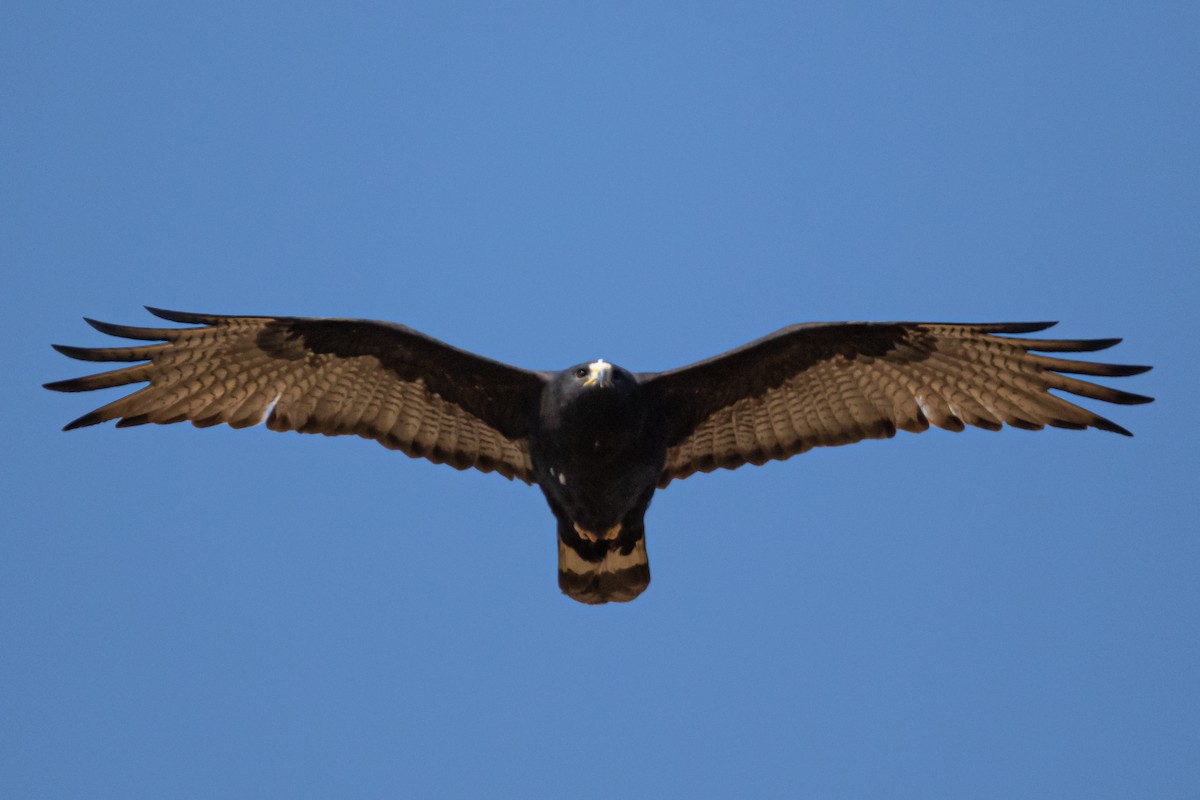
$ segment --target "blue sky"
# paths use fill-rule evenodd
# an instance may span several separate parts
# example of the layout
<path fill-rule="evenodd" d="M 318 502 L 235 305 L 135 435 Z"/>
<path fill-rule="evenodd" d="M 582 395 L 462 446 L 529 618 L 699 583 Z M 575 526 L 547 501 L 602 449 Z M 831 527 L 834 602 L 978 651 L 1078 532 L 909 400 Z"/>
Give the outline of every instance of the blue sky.
<path fill-rule="evenodd" d="M 0 569 L 0 795 L 13 798 L 152 797 L 641 796 L 1191 798 L 1200 793 L 1200 553 L 1195 395 L 1194 317 L 1200 264 L 1200 13 L 1194 3 L 767 3 L 89 4 L 16 1 L 0 27 L 2 308 L 9 354 Z M 937 432 L 808 453 L 785 463 L 690 478 L 657 495 L 646 522 L 654 583 L 631 605 L 585 608 L 557 594 L 553 520 L 536 490 L 407 458 L 364 441 L 179 426 L 58 431 L 102 399 L 46 393 L 39 384 L 86 372 L 47 345 L 104 343 L 79 317 L 142 325 L 142 304 L 209 312 L 364 317 L 399 321 L 460 346 L 526 367 L 557 368 L 600 356 L 637 371 L 678 367 L 798 321 L 843 319 L 1062 320 L 1062 337 L 1127 337 L 1110 358 L 1158 368 L 1115 384 L 1160 398 L 1151 406 L 1107 409 L 1135 438 L 1092 432 Z"/>

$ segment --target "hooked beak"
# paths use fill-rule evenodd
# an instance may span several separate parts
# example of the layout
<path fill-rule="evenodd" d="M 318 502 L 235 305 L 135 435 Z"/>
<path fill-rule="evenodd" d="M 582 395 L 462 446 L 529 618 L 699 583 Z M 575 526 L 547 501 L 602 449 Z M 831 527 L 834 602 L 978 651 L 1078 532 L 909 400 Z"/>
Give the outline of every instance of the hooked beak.
<path fill-rule="evenodd" d="M 612 365 L 602 360 L 598 360 L 588 365 L 589 374 L 582 384 L 586 387 L 598 386 L 602 388 L 606 388 L 612 386 Z"/>

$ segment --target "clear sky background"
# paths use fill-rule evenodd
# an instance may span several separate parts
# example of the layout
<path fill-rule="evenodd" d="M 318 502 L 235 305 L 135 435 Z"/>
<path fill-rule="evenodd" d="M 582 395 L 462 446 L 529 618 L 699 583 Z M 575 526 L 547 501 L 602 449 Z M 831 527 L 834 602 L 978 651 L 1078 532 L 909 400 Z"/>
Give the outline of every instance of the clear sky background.
<path fill-rule="evenodd" d="M 2 320 L 7 344 L 0 567 L 0 797 L 17 798 L 451 797 L 1194 798 L 1200 795 L 1200 546 L 1194 317 L 1200 294 L 1200 5 L 1181 3 L 96 3 L 17 0 L 0 23 Z M 785 463 L 689 478 L 657 496 L 646 520 L 654 583 L 634 604 L 589 608 L 558 594 L 553 519 L 536 489 L 410 459 L 362 440 L 172 426 L 59 432 L 60 426 L 110 398 L 49 394 L 39 384 L 88 372 L 48 344 L 104 345 L 79 317 L 146 325 L 142 304 L 199 311 L 391 319 L 509 363 L 546 370 L 601 356 L 634 370 L 661 370 L 709 356 L 796 321 L 849 319 L 1063 320 L 1055 336 L 1126 338 L 1109 359 L 1158 367 L 1113 385 L 1160 398 L 1150 406 L 1102 409 L 1136 438 L 1089 431 L 931 433 L 808 453 Z"/>

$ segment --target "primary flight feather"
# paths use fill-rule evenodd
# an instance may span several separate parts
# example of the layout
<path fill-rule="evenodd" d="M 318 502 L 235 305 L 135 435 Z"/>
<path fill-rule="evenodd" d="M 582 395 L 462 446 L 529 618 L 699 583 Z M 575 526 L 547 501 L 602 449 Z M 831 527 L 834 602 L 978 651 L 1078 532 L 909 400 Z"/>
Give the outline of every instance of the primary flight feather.
<path fill-rule="evenodd" d="M 46 384 L 47 389 L 72 392 L 143 383 L 147 385 L 67 424 L 67 430 L 116 419 L 118 426 L 189 421 L 201 427 L 224 423 L 236 428 L 265 422 L 270 430 L 359 435 L 415 457 L 499 474 L 539 485 L 558 522 L 559 582 L 564 593 L 587 604 L 632 600 L 650 583 L 643 519 L 655 490 L 691 474 L 791 457 L 809 449 L 941 427 L 1095 428 L 1130 435 L 1126 429 L 1049 391 L 1053 390 L 1117 404 L 1146 403 L 1152 399 L 1070 376 L 1120 377 L 1143 373 L 1150 367 L 1107 364 L 1043 355 L 1103 350 L 1121 341 L 1029 339 L 1012 335 L 1042 331 L 1054 323 L 814 323 L 792 326 L 719 356 L 668 372 L 635 374 L 599 359 L 556 372 L 523 370 L 461 350 L 401 325 L 365 320 L 195 314 L 150 308 L 157 317 L 195 327 L 137 328 L 86 320 L 103 333 L 153 344 L 106 348 L 54 347 L 63 354 L 84 361 L 133 363 L 113 371 Z"/>

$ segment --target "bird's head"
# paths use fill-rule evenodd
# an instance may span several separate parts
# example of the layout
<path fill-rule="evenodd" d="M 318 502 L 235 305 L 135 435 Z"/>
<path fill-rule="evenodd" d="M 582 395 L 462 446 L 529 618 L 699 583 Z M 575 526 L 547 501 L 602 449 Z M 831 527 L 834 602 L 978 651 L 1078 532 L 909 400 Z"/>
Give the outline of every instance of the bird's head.
<path fill-rule="evenodd" d="M 581 364 L 573 368 L 573 377 L 582 382 L 582 388 L 611 388 L 614 381 L 614 366 L 600 358 L 585 365 Z"/>
<path fill-rule="evenodd" d="M 611 393 L 620 396 L 625 396 L 637 386 L 637 379 L 633 374 L 602 359 L 576 365 L 561 373 L 559 379 L 565 384 L 566 396 L 582 396 L 586 394 L 601 396 Z"/>
<path fill-rule="evenodd" d="M 626 370 L 601 359 L 575 365 L 557 374 L 550 383 L 545 399 L 547 404 L 545 411 L 556 417 L 568 408 L 573 408 L 578 410 L 593 409 L 598 412 L 602 409 L 622 406 L 637 393 L 638 385 L 636 377 Z"/>

